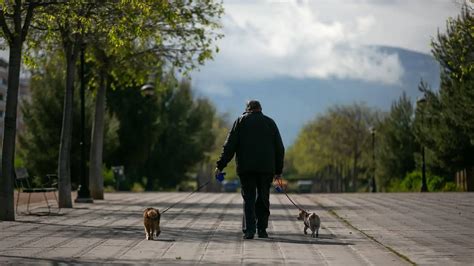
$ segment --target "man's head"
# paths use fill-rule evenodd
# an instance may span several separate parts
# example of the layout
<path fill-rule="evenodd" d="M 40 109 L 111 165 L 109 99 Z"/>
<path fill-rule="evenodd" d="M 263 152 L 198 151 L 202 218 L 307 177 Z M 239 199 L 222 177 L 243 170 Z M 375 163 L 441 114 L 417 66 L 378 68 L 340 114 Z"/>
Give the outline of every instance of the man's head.
<path fill-rule="evenodd" d="M 262 111 L 262 109 L 259 101 L 255 100 L 249 100 L 246 105 L 246 112 L 255 112 Z"/>

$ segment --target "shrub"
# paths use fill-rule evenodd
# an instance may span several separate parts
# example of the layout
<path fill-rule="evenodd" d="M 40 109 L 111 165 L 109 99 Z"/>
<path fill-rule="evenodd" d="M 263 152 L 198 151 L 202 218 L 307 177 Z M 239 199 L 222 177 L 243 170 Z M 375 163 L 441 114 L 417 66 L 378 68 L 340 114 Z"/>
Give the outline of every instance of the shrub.
<path fill-rule="evenodd" d="M 439 176 L 428 176 L 427 179 L 428 191 L 432 192 L 437 191 L 441 191 L 445 185 L 445 179 Z"/>
<path fill-rule="evenodd" d="M 401 187 L 402 191 L 411 191 L 409 192 L 419 191 L 421 187 L 421 173 L 418 171 L 414 171 L 412 172 L 407 174 L 401 183 Z"/>
<path fill-rule="evenodd" d="M 133 185 L 131 189 L 132 192 L 142 192 L 144 191 L 144 187 L 139 183 L 135 182 L 134 184 L 133 182 Z"/>
<path fill-rule="evenodd" d="M 458 191 L 457 185 L 453 182 L 446 182 L 443 188 L 442 189 L 443 192 Z"/>
<path fill-rule="evenodd" d="M 415 192 L 419 192 L 421 188 L 422 180 L 422 175 L 420 171 L 414 171 L 407 174 L 398 187 L 399 191 Z M 447 182 L 445 178 L 440 176 L 432 175 L 427 174 L 427 184 L 429 192 L 448 191 L 456 191 L 456 185 L 452 182 Z M 396 191 L 397 187 L 393 184 L 390 191 Z"/>
<path fill-rule="evenodd" d="M 392 179 L 389 183 L 389 184 L 386 189 L 386 192 L 400 192 L 404 191 L 402 187 L 402 180 L 398 179 Z"/>
<path fill-rule="evenodd" d="M 104 192 L 108 193 L 113 192 L 115 192 L 116 191 L 114 187 L 112 186 L 105 186 L 104 188 Z"/>
<path fill-rule="evenodd" d="M 102 172 L 104 180 L 104 186 L 107 187 L 107 186 L 114 187 L 115 183 L 116 185 L 114 174 L 112 170 L 113 169 L 107 168 L 104 164 Z"/>

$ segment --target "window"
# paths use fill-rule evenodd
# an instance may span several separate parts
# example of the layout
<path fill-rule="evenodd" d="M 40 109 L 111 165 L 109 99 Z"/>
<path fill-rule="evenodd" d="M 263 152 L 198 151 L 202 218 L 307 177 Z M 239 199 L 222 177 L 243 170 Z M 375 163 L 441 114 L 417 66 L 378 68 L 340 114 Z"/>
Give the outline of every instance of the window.
<path fill-rule="evenodd" d="M 0 118 L 3 118 L 4 112 L 3 110 L 0 110 Z"/>
<path fill-rule="evenodd" d="M 4 99 L 4 95 L 0 93 L 0 101 L 3 101 Z"/>

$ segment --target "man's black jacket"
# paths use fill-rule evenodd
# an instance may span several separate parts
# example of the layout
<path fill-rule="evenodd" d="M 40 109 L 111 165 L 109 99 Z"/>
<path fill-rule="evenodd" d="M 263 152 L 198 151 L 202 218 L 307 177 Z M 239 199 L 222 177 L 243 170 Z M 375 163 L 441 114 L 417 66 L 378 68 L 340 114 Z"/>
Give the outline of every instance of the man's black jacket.
<path fill-rule="evenodd" d="M 231 130 L 228 135 L 221 154 L 220 158 L 217 162 L 217 168 L 223 170 L 236 153 L 237 175 L 242 175 L 251 173 L 274 174 L 280 175 L 282 171 L 285 151 L 279 131 L 274 121 L 270 118 L 264 115 L 259 111 L 257 112 L 246 112 L 235 121 Z"/>

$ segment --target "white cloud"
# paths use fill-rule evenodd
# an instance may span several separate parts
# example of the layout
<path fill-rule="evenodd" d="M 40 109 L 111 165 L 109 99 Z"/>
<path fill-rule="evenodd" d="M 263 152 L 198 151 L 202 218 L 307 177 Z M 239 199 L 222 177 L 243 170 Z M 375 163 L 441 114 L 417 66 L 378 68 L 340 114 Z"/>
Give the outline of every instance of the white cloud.
<path fill-rule="evenodd" d="M 408 0 L 320 0 L 316 1 L 304 0 L 280 1 L 256 0 L 254 1 L 226 1 L 224 5 L 226 13 L 223 19 L 225 37 L 219 43 L 220 51 L 214 62 L 209 62 L 196 77 L 199 83 L 211 84 L 215 80 L 220 86 L 229 80 L 263 79 L 279 76 L 288 76 L 298 78 L 348 78 L 393 84 L 400 80 L 404 71 L 397 54 L 388 54 L 374 48 L 373 45 L 395 46 L 428 53 L 430 38 L 437 33 L 438 27 L 442 28 L 448 16 L 456 14 L 458 7 L 449 1 L 439 0 L 412 1 Z"/>

